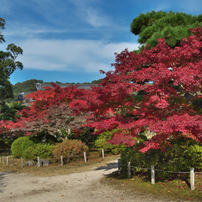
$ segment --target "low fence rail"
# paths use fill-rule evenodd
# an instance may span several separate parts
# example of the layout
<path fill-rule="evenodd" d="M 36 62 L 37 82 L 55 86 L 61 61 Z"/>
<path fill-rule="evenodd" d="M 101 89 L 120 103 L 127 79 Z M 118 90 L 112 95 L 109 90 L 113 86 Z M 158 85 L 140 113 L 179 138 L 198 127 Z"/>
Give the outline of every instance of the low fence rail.
<path fill-rule="evenodd" d="M 4 164 L 9 165 L 9 157 L 1 156 L 0 157 L 0 163 Z M 37 166 L 39 167 L 44 164 L 44 161 L 45 163 L 45 165 L 48 165 L 51 164 L 47 162 L 43 160 L 38 157 L 37 158 Z M 84 160 L 85 164 L 87 161 L 87 156 L 86 152 L 83 152 Z M 61 166 L 65 165 L 64 164 L 63 160 L 63 156 L 61 154 L 60 158 Z M 22 169 L 24 164 L 23 161 L 24 160 L 22 157 L 20 160 L 20 165 Z M 11 160 L 11 164 L 10 164 L 13 168 L 14 164 L 14 158 L 10 158 Z M 104 158 L 105 157 L 104 150 L 103 148 L 102 150 L 102 158 Z M 30 162 L 30 161 L 26 161 L 29 162 Z M 34 160 L 30 160 L 32 161 Z"/>
<path fill-rule="evenodd" d="M 151 168 L 142 168 L 133 166 L 132 167 L 130 162 L 129 161 L 127 165 L 125 165 L 121 164 L 120 159 L 118 161 L 118 172 L 120 175 L 123 166 L 127 167 L 128 174 L 128 178 L 131 178 L 131 168 L 135 168 L 145 170 L 151 170 L 151 183 L 152 185 L 155 184 L 155 171 L 163 172 L 174 173 L 189 173 L 190 175 L 190 189 L 193 190 L 194 190 L 195 186 L 194 187 L 195 174 L 202 174 L 202 172 L 194 172 L 194 168 L 190 168 L 190 171 L 189 172 L 185 172 L 169 171 L 157 169 L 155 169 L 154 165 L 151 165 Z"/>

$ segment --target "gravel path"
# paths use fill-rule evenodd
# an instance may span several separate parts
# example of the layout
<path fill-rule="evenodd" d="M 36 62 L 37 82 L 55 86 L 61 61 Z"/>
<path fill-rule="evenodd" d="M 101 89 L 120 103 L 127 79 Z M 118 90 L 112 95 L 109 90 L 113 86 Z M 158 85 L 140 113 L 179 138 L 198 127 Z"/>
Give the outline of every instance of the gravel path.
<path fill-rule="evenodd" d="M 158 202 L 163 201 L 169 201 L 165 199 L 158 199 L 151 197 L 153 196 L 138 193 L 132 196 L 128 195 L 123 188 L 122 190 L 116 190 L 111 187 L 107 185 L 102 183 L 102 177 L 113 172 L 117 170 L 117 159 L 112 161 L 106 166 L 101 167 L 97 168 L 92 168 L 92 171 L 72 174 L 68 175 L 64 175 L 49 177 L 35 177 L 28 174 L 18 174 L 0 173 L 0 201 L 3 202 L 64 202 L 117 202 L 121 201 L 134 202 L 154 201 Z"/>

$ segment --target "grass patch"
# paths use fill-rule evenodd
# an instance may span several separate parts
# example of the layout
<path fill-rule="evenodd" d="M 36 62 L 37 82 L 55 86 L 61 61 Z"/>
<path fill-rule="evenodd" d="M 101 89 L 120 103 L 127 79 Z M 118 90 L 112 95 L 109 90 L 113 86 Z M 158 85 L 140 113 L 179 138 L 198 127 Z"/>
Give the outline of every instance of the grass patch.
<path fill-rule="evenodd" d="M 172 178 L 168 180 L 157 180 L 155 184 L 151 186 L 150 179 L 144 174 L 145 175 L 138 173 L 140 174 L 133 175 L 131 179 L 127 179 L 127 173 L 123 173 L 119 175 L 117 171 L 108 176 L 103 179 L 103 182 L 113 186 L 117 189 L 123 189 L 123 185 L 125 190 L 131 195 L 137 193 L 137 191 L 143 194 L 147 193 L 152 195 L 157 198 L 161 198 L 161 197 L 172 200 L 179 201 L 183 200 L 190 201 L 202 201 L 202 175 L 199 175 L 195 174 L 195 190 L 191 191 L 190 188 L 190 182 L 189 175 L 185 176 L 185 175 L 178 176 L 180 175 L 175 176 L 175 179 Z"/>
<path fill-rule="evenodd" d="M 2 163 L 2 159 L 1 157 L 0 168 L 0 172 L 24 173 L 26 173 L 30 174 L 34 176 L 42 176 L 44 177 L 49 176 L 64 175 L 74 173 L 90 171 L 90 170 L 95 169 L 95 167 L 105 166 L 108 162 L 114 159 L 119 157 L 119 155 L 108 155 L 106 154 L 104 159 L 96 152 L 91 152 L 87 154 L 88 161 L 85 163 L 83 158 L 77 159 L 61 166 L 60 162 L 54 163 L 50 164 L 52 165 L 39 167 L 37 165 L 31 166 L 25 166 L 25 160 L 23 160 L 23 168 L 21 168 L 21 159 L 14 158 L 14 164 L 12 168 L 11 164 L 11 160 L 12 156 L 11 156 L 9 151 L 5 151 L 5 152 L 0 153 L 0 156 L 4 156 L 4 164 Z M 9 163 L 10 164 L 6 165 L 6 159 L 7 155 L 9 158 Z"/>

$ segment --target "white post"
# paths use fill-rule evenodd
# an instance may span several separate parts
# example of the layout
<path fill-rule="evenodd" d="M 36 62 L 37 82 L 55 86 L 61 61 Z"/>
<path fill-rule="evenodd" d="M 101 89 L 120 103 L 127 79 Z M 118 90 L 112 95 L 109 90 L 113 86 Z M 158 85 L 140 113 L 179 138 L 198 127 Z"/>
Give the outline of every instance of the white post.
<path fill-rule="evenodd" d="M 2 158 L 2 162 L 4 165 L 4 155 Z"/>
<path fill-rule="evenodd" d="M 8 157 L 6 157 L 6 163 L 8 166 Z"/>
<path fill-rule="evenodd" d="M 39 157 L 37 157 L 38 165 L 39 168 L 40 166 L 40 161 Z"/>
<path fill-rule="evenodd" d="M 131 164 L 132 163 L 128 162 L 128 179 L 131 178 Z"/>
<path fill-rule="evenodd" d="M 23 158 L 21 158 L 21 168 L 23 168 Z"/>
<path fill-rule="evenodd" d="M 104 158 L 104 149 L 102 149 L 102 158 Z"/>
<path fill-rule="evenodd" d="M 11 160 L 11 165 L 13 168 L 13 157 Z"/>
<path fill-rule="evenodd" d="M 84 152 L 84 161 L 86 164 L 86 152 Z"/>
<path fill-rule="evenodd" d="M 194 168 L 190 168 L 190 180 L 191 190 L 194 190 L 195 189 L 194 184 Z"/>
<path fill-rule="evenodd" d="M 151 165 L 151 184 L 155 184 L 155 174 L 154 165 Z"/>
<path fill-rule="evenodd" d="M 61 166 L 63 166 L 63 159 L 62 155 L 60 156 L 61 160 Z"/>
<path fill-rule="evenodd" d="M 118 174 L 122 173 L 121 172 L 121 163 L 119 158 L 118 160 Z"/>

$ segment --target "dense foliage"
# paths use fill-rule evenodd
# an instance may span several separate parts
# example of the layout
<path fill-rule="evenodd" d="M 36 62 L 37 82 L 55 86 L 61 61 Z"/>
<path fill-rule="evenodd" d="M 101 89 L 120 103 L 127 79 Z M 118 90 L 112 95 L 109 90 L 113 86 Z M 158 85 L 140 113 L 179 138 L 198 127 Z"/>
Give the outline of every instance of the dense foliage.
<path fill-rule="evenodd" d="M 121 162 L 123 165 L 127 165 L 127 162 L 131 162 L 131 165 L 136 167 L 143 168 L 151 168 L 151 165 L 154 165 L 156 169 L 158 169 L 170 171 L 185 172 L 189 172 L 190 168 L 194 167 L 195 171 L 201 171 L 202 169 L 202 144 L 201 144 L 190 139 L 187 139 L 181 138 L 177 140 L 171 140 L 171 142 L 173 146 L 171 147 L 166 148 L 166 151 L 162 152 L 161 153 L 160 149 L 147 151 L 148 152 L 142 153 L 140 152 L 134 148 L 130 147 L 126 148 L 121 154 Z M 161 172 L 156 172 L 156 177 L 158 177 L 163 178 L 168 177 L 171 175 L 169 173 Z M 136 172 L 140 171 L 142 172 L 144 171 L 137 168 L 132 169 Z M 123 166 L 123 170 L 126 170 L 127 168 Z"/>
<path fill-rule="evenodd" d="M 145 14 L 141 13 L 138 17 L 134 18 L 131 24 L 131 32 L 136 35 L 140 35 L 139 36 L 138 42 L 143 45 L 142 48 L 146 45 L 150 45 L 151 48 L 155 47 L 158 44 L 157 39 L 162 38 L 160 39 L 165 38 L 166 40 L 166 44 L 171 47 L 179 46 L 181 41 L 186 37 L 189 37 L 192 33 L 189 28 L 195 28 L 199 26 L 202 26 L 202 15 L 194 16 L 185 13 L 179 12 L 176 13 L 171 11 L 169 13 L 162 11 L 157 11 L 159 12 L 151 11 L 153 12 L 148 12 Z"/>
<path fill-rule="evenodd" d="M 22 71 L 23 66 L 21 62 L 17 61 L 16 60 L 19 54 L 23 54 L 23 50 L 19 47 L 12 43 L 8 45 L 6 51 L 4 51 L 0 50 L 0 95 L 0 116 L 1 118 L 3 113 L 4 114 L 5 101 L 10 98 L 13 98 L 13 91 L 12 86 L 9 80 L 10 76 L 16 69 L 21 69 Z M 5 29 L 5 20 L 2 18 L 0 18 L 0 29 Z M 0 43 L 6 42 L 5 41 L 4 36 L 3 36 L 0 31 Z"/>
<path fill-rule="evenodd" d="M 55 145 L 48 144 L 44 144 L 38 143 L 39 144 L 34 144 L 25 149 L 22 153 L 22 157 L 25 159 L 30 160 L 36 160 L 38 156 L 41 159 L 52 159 L 52 155 L 55 148 Z"/>
<path fill-rule="evenodd" d="M 38 83 L 44 83 L 49 85 L 50 84 L 52 83 L 50 82 L 44 82 L 43 80 L 31 79 L 29 80 L 27 80 L 23 82 L 18 82 L 14 85 L 11 87 L 13 87 L 13 91 L 14 99 L 15 100 L 17 99 L 18 93 L 23 93 L 21 92 L 28 93 L 32 93 L 36 91 L 36 89 L 35 85 Z M 97 84 L 101 83 L 102 79 L 98 79 L 100 80 L 93 80 L 92 82 L 78 83 L 77 84 L 82 86 L 84 84 Z M 71 82 L 73 83 L 66 82 L 64 83 L 57 81 L 56 80 L 55 84 L 71 84 L 75 85 L 75 83 Z"/>
<path fill-rule="evenodd" d="M 29 137 L 25 136 L 24 137 L 20 137 L 13 142 L 11 146 L 11 151 L 13 156 L 19 158 L 21 158 L 24 151 L 28 148 L 34 144 L 30 139 Z"/>
<path fill-rule="evenodd" d="M 164 39 L 158 39 L 158 45 L 151 50 L 147 48 L 138 54 L 126 50 L 116 56 L 115 70 L 107 73 L 103 81 L 99 87 L 92 89 L 97 94 L 94 96 L 82 98 L 76 101 L 71 101 L 70 106 L 76 111 L 93 111 L 91 118 L 95 121 L 88 125 L 97 129 L 96 134 L 100 134 L 106 131 L 111 131 L 117 128 L 119 131 L 112 136 L 110 143 L 117 144 L 124 144 L 130 146 L 134 146 L 139 138 L 138 134 L 145 130 L 153 131 L 157 134 L 138 148 L 142 153 L 152 149 L 161 149 L 162 151 L 167 147 L 172 145 L 167 139 L 178 139 L 181 135 L 195 140 L 196 141 L 202 142 L 202 117 L 199 111 L 194 108 L 193 101 L 200 99 L 201 86 L 202 80 L 202 65 L 201 61 L 202 51 L 202 30 L 200 27 L 195 29 L 190 30 L 194 35 L 184 39 L 179 47 L 171 48 L 167 46 Z M 135 99 L 136 95 L 143 95 L 142 101 Z M 109 109 L 113 112 L 109 116 Z M 148 82 L 152 82 L 152 85 L 148 85 Z"/>
<path fill-rule="evenodd" d="M 112 130 L 114 131 L 108 131 L 103 133 L 99 135 L 97 139 L 95 141 L 95 147 L 99 150 L 97 151 L 101 154 L 103 148 L 105 150 L 103 151 L 114 154 L 118 154 L 125 150 L 126 146 L 123 144 L 119 145 L 111 144 L 108 142 L 111 138 L 113 134 L 117 132 L 117 129 Z"/>
<path fill-rule="evenodd" d="M 64 159 L 66 159 L 68 162 L 71 158 L 72 159 L 83 157 L 83 152 L 85 152 L 89 150 L 88 146 L 86 146 L 86 144 L 81 142 L 80 140 L 70 140 L 66 139 L 61 143 L 57 143 L 53 152 L 53 155 L 55 159 L 60 160 L 60 156 L 62 155 Z"/>
<path fill-rule="evenodd" d="M 119 145 L 134 146 L 141 139 L 140 135 L 144 130 L 152 131 L 154 135 L 151 139 L 147 140 L 136 149 L 144 153 L 150 150 L 155 150 L 164 151 L 173 145 L 172 140 L 176 141 L 182 137 L 192 139 L 197 142 L 202 142 L 202 117 L 200 107 L 201 100 L 202 76 L 202 28 L 190 29 L 191 36 L 183 39 L 179 46 L 172 47 L 168 46 L 165 39 L 159 39 L 157 46 L 151 49 L 147 45 L 139 54 L 125 50 L 116 56 L 116 60 L 114 64 L 115 70 L 106 73 L 102 71 L 106 76 L 97 87 L 92 87 L 91 90 L 82 89 L 78 89 L 74 86 L 62 88 L 54 84 L 43 91 L 38 91 L 30 95 L 35 101 L 30 107 L 23 109 L 20 113 L 21 118 L 15 123 L 8 121 L 7 122 L 1 121 L 1 131 L 7 131 L 14 134 L 21 133 L 28 135 L 35 133 L 43 132 L 64 139 L 69 135 L 68 129 L 79 129 L 85 125 L 91 128 L 95 128 L 95 134 L 99 135 L 107 132 L 111 132 L 117 129 L 110 138 L 112 138 L 107 142 Z M 59 154 L 63 151 L 58 148 Z"/>

